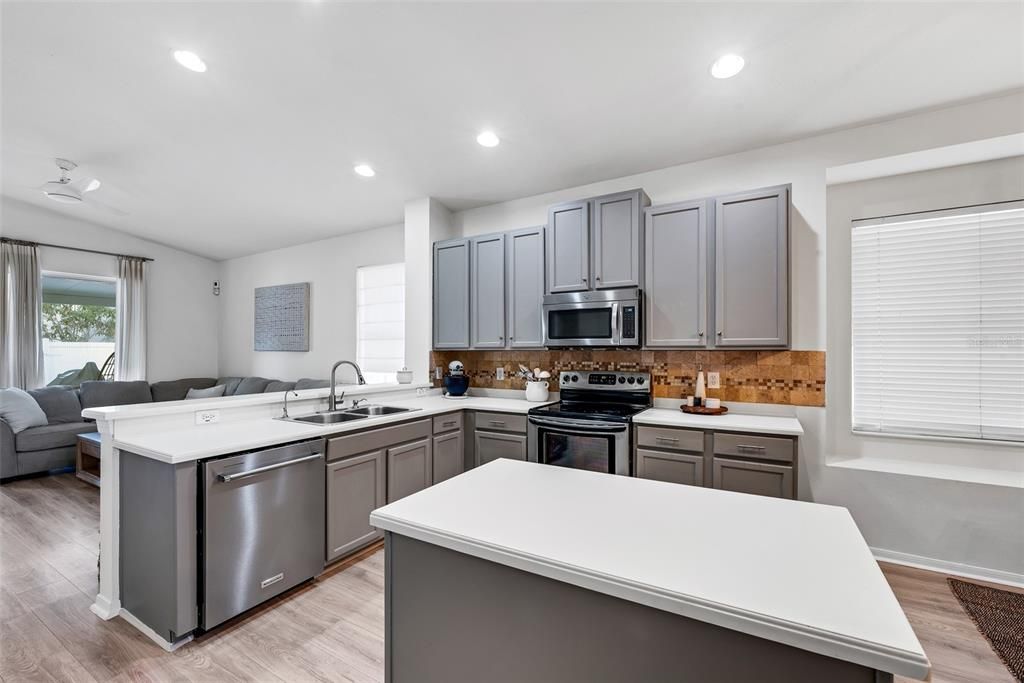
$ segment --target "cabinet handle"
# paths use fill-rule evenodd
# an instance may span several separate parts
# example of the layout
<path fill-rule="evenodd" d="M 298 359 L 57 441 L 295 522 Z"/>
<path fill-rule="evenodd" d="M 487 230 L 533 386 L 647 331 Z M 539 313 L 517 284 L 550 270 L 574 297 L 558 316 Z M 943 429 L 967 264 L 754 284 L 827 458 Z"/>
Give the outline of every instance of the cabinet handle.
<path fill-rule="evenodd" d="M 703 337 L 704 336 L 704 332 L 705 331 L 701 330 L 697 332 L 699 337 Z"/>
<path fill-rule="evenodd" d="M 444 427 L 450 427 L 455 426 L 456 422 L 454 421 L 451 421 L 442 423 L 443 428 Z"/>
<path fill-rule="evenodd" d="M 661 437 L 656 437 L 656 441 L 660 443 L 678 443 L 679 439 L 675 438 Z"/>
<path fill-rule="evenodd" d="M 597 282 L 601 280 L 601 276 L 600 278 L 599 276 L 595 278 Z"/>
<path fill-rule="evenodd" d="M 585 276 L 583 279 L 582 277 L 582 283 L 586 284 L 588 280 Z"/>
<path fill-rule="evenodd" d="M 506 424 L 504 421 L 490 420 L 489 423 L 492 426 L 505 426 Z"/>
<path fill-rule="evenodd" d="M 719 330 L 718 332 L 717 330 L 717 336 L 721 337 L 723 335 L 723 331 Z"/>
<path fill-rule="evenodd" d="M 767 449 L 763 446 L 740 444 L 738 444 L 736 448 L 738 451 L 745 452 L 763 452 Z"/>

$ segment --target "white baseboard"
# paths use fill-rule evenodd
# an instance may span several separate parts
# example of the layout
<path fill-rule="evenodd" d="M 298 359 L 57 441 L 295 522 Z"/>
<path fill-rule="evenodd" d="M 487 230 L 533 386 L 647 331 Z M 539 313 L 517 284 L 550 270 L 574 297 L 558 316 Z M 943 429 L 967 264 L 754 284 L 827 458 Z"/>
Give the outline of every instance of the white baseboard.
<path fill-rule="evenodd" d="M 104 620 L 109 620 L 117 616 L 120 610 L 120 606 L 119 601 L 114 601 L 102 594 L 97 594 L 92 605 L 90 605 L 90 610 L 99 617 Z"/>
<path fill-rule="evenodd" d="M 142 622 L 128 611 L 122 608 L 119 615 L 126 621 L 152 640 L 167 652 L 172 652 L 185 645 L 193 640 L 193 636 L 190 635 L 172 643 L 166 640 L 151 628 Z"/>
<path fill-rule="evenodd" d="M 897 564 L 968 578 L 1020 587 L 1024 587 L 1024 574 L 986 568 L 967 564 L 952 562 L 905 553 L 879 548 L 872 547 L 871 550 L 876 560 L 890 563 Z"/>

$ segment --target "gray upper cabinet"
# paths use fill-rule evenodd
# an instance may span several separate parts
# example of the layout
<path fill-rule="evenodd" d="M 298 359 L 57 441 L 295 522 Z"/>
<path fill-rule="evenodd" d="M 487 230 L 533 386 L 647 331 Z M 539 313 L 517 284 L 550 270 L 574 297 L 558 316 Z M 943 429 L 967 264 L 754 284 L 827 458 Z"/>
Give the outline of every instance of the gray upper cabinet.
<path fill-rule="evenodd" d="M 789 186 L 783 186 L 719 197 L 715 201 L 715 345 L 719 347 L 784 347 L 789 345 Z"/>
<path fill-rule="evenodd" d="M 584 291 L 590 289 L 590 220 L 589 215 L 590 205 L 588 201 L 579 201 L 556 206 L 549 209 L 547 232 L 547 277 L 548 293 Z"/>
<path fill-rule="evenodd" d="M 505 348 L 505 235 L 500 234 L 473 238 L 469 241 L 471 246 L 470 309 L 471 347 L 480 348 Z"/>
<path fill-rule="evenodd" d="M 465 239 L 456 239 L 435 243 L 433 247 L 433 315 L 434 349 L 464 349 L 470 347 L 470 241 Z"/>
<path fill-rule="evenodd" d="M 703 347 L 707 345 L 707 260 L 708 249 L 707 200 L 650 207 L 645 212 L 644 239 L 646 253 L 644 286 L 645 338 L 647 347 Z"/>
<path fill-rule="evenodd" d="M 641 223 L 642 211 L 650 202 L 643 190 L 633 190 L 595 198 L 590 201 L 593 226 L 593 250 L 594 276 L 593 289 L 640 287 L 643 258 Z"/>
<path fill-rule="evenodd" d="M 528 348 L 543 347 L 542 314 L 542 299 L 544 295 L 544 258 L 545 248 L 543 227 L 535 227 L 506 234 L 507 264 L 507 284 L 508 348 Z"/>

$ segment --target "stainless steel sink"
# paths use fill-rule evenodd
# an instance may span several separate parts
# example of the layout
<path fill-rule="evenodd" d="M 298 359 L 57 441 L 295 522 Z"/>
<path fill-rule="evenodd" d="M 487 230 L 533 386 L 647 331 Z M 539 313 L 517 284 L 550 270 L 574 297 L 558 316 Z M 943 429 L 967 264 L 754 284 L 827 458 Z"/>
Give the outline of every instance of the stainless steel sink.
<path fill-rule="evenodd" d="M 386 406 L 380 406 L 376 405 L 347 410 L 349 414 L 357 415 L 362 417 L 387 415 L 412 411 L 413 409 L 409 408 Z"/>
<path fill-rule="evenodd" d="M 332 424 L 354 420 L 364 419 L 369 415 L 365 414 L 354 414 L 351 412 L 331 412 L 329 413 L 319 413 L 302 417 L 288 418 L 291 421 L 315 424 Z"/>

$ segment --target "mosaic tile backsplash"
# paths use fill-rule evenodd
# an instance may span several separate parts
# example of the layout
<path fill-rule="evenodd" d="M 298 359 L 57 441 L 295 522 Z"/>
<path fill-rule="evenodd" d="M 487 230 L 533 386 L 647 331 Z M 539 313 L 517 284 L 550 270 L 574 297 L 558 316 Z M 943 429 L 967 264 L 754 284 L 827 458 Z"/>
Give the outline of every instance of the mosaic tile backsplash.
<path fill-rule="evenodd" d="M 767 403 L 823 407 L 825 403 L 825 351 L 669 351 L 651 350 L 637 351 L 603 350 L 525 351 L 432 351 L 431 368 L 439 365 L 446 370 L 449 362 L 458 358 L 463 363 L 474 387 L 509 389 L 524 389 L 524 381 L 511 376 L 521 365 L 550 371 L 555 379 L 560 371 L 630 371 L 651 373 L 655 398 L 679 398 L 694 394 L 698 366 L 706 372 L 720 372 L 721 389 L 708 389 L 708 396 L 728 401 Z M 499 381 L 494 378 L 497 367 L 505 367 L 506 379 Z M 557 381 L 553 381 L 550 388 L 557 390 Z M 436 387 L 443 384 L 435 380 Z"/>

